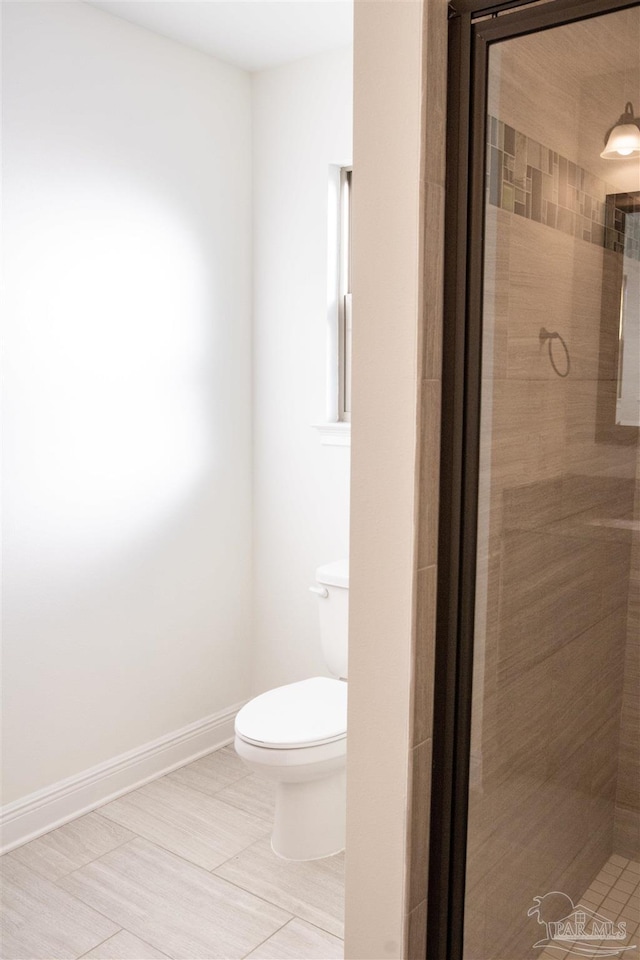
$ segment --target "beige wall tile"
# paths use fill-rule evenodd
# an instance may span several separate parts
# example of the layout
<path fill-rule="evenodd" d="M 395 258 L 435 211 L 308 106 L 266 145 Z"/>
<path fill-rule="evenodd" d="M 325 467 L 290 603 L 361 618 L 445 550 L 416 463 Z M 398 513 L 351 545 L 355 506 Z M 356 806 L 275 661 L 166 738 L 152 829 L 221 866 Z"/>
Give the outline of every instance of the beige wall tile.
<path fill-rule="evenodd" d="M 640 581 L 637 574 L 637 561 L 640 554 L 640 536 L 635 539 L 632 550 L 631 573 L 627 610 L 628 624 L 625 653 L 623 691 L 622 696 L 615 819 L 614 850 L 630 858 L 640 859 Z M 636 492 L 636 510 L 640 504 L 640 498 Z"/>
<path fill-rule="evenodd" d="M 558 477 L 562 472 L 562 459 L 565 448 L 564 421 L 558 422 L 558 412 L 563 410 L 563 385 L 556 382 L 514 381 L 495 381 L 493 391 L 493 408 L 491 476 L 493 485 L 500 490 Z"/>
<path fill-rule="evenodd" d="M 557 331 L 569 340 L 569 323 L 573 307 L 573 270 L 577 240 L 542 224 L 514 215 L 511 219 L 509 273 L 509 335 L 532 338 L 538 336 L 542 325 L 551 331 Z"/>
<path fill-rule="evenodd" d="M 425 148 L 423 152 L 423 179 L 427 182 L 444 186 L 446 170 L 445 143 L 446 129 L 447 77 L 447 46 L 448 24 L 447 14 L 448 4 L 442 0 L 430 0 L 425 6 L 425 15 L 423 23 L 425 56 L 424 61 L 423 86 L 423 118 L 425 142 Z M 441 319 L 435 320 L 440 325 Z"/>
<path fill-rule="evenodd" d="M 410 913 L 421 901 L 426 899 L 427 892 L 429 811 L 431 794 L 431 739 L 412 749 L 411 821 L 412 825 L 411 841 L 408 853 L 408 895 L 407 902 Z"/>
<path fill-rule="evenodd" d="M 637 811 L 617 805 L 615 813 L 615 831 L 614 848 L 622 854 L 631 857 L 637 857 L 640 840 L 640 832 L 638 824 L 638 816 Z"/>
<path fill-rule="evenodd" d="M 443 186 L 428 181 L 424 185 L 424 305 L 424 319 L 422 327 L 422 338 L 423 348 L 421 377 L 427 380 L 440 380 L 442 373 L 442 331 L 444 268 L 444 252 L 442 240 L 444 232 L 444 211 L 445 195 Z"/>
<path fill-rule="evenodd" d="M 552 34 L 512 40 L 507 44 L 496 45 L 491 56 L 492 71 L 490 75 L 488 111 L 538 142 L 544 143 L 573 161 L 577 159 L 578 119 L 575 108 L 577 84 L 568 85 L 562 70 L 562 59 L 558 60 L 557 42 Z M 554 111 L 540 110 L 540 103 L 555 103 Z"/>
<path fill-rule="evenodd" d="M 622 258 L 615 253 L 594 245 L 577 242 L 576 252 L 580 254 L 575 259 L 573 267 L 573 308 L 568 341 L 570 345 L 572 379 L 603 380 L 617 379 L 617 354 L 622 264 Z"/>
<path fill-rule="evenodd" d="M 408 886 L 405 909 L 410 914 L 405 919 L 402 940 L 405 945 L 403 955 L 423 957 L 426 934 L 426 902 L 415 905 L 420 890 L 426 891 L 427 846 L 429 809 L 425 802 L 418 802 L 415 791 L 424 792 L 430 788 L 430 771 L 423 765 L 418 776 L 416 756 L 424 762 L 425 738 L 431 735 L 433 694 L 433 668 L 435 632 L 435 601 L 437 572 L 434 566 L 437 544 L 440 427 L 440 383 L 442 358 L 445 152 L 447 53 L 447 0 L 430 0 L 423 6 L 421 201 L 422 230 L 420 256 L 420 313 L 418 376 L 422 379 L 420 407 L 418 414 L 419 433 L 417 525 L 414 561 L 417 567 L 417 611 L 414 625 L 412 681 L 412 726 L 414 795 L 407 826 Z M 402 944 L 384 944 L 385 952 L 403 949 Z"/>
<path fill-rule="evenodd" d="M 510 239 L 512 215 L 493 206 L 487 206 L 485 213 L 485 253 L 483 283 L 483 320 L 484 324 L 482 370 L 483 377 L 489 380 L 505 378 L 507 372 L 507 355 L 509 324 L 509 278 L 511 247 Z M 485 412 L 483 419 L 489 427 L 491 421 Z"/>
<path fill-rule="evenodd" d="M 567 393 L 565 469 L 570 473 L 591 476 L 614 476 L 634 480 L 636 473 L 637 450 L 635 442 L 630 444 L 601 442 L 598 437 L 598 428 L 608 426 L 608 415 L 603 404 L 603 397 L 608 406 L 615 401 L 616 385 L 613 381 L 576 381 L 567 382 Z"/>
<path fill-rule="evenodd" d="M 434 565 L 437 555 L 438 519 L 439 457 L 441 406 L 440 402 L 441 382 L 436 380 L 427 380 L 422 383 L 419 497 L 418 544 L 418 568 Z"/>
<path fill-rule="evenodd" d="M 509 331 L 507 346 L 507 376 L 511 379 L 518 381 L 527 380 L 549 380 L 554 381 L 558 374 L 554 371 L 549 354 L 549 342 L 542 343 L 537 332 L 529 337 L 513 335 Z M 552 341 L 551 346 L 553 361 L 559 370 L 564 373 L 568 369 L 565 352 L 558 339 Z"/>
<path fill-rule="evenodd" d="M 559 536 L 544 532 L 531 531 L 505 534 L 501 581 L 500 628 L 498 655 L 499 682 L 518 676 L 526 666 L 540 661 L 624 604 L 622 589 L 627 568 L 624 561 L 629 554 L 616 543 Z"/>
<path fill-rule="evenodd" d="M 434 686 L 435 628 L 437 593 L 437 568 L 433 566 L 417 571 L 417 610 L 415 636 L 413 688 L 414 699 L 413 706 L 413 731 L 412 742 L 415 747 L 431 736 L 432 732 Z"/>
<path fill-rule="evenodd" d="M 408 918 L 407 931 L 407 948 L 405 953 L 407 960 L 424 960 L 427 924 L 427 904 L 425 900 L 411 911 Z"/>

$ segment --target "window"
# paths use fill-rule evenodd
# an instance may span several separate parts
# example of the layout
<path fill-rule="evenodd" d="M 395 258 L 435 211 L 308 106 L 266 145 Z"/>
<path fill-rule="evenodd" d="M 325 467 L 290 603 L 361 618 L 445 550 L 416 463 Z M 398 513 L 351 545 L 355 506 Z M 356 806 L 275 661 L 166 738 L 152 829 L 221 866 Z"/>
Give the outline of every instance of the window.
<path fill-rule="evenodd" d="M 338 303 L 338 349 L 339 373 L 338 420 L 349 423 L 351 414 L 351 349 L 352 335 L 351 312 L 352 301 L 351 294 L 351 205 L 352 167 L 343 167 L 340 172 L 340 257 Z"/>
<path fill-rule="evenodd" d="M 329 445 L 350 446 L 351 392 L 351 248 L 352 168 L 350 162 L 342 164 L 331 164 L 328 169 L 327 244 L 327 363 L 325 418 L 321 421 L 312 425 L 318 430 L 321 443 Z"/>

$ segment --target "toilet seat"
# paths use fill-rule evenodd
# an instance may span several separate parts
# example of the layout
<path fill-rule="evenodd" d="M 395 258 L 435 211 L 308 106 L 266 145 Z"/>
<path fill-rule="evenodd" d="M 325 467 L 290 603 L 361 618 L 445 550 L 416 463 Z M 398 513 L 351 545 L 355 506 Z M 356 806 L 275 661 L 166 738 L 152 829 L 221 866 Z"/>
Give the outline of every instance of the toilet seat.
<path fill-rule="evenodd" d="M 342 681 L 324 677 L 315 677 L 273 689 L 255 698 L 243 707 L 235 718 L 235 734 L 243 741 L 260 747 L 280 750 L 310 747 L 345 739 L 347 730 L 347 684 Z"/>

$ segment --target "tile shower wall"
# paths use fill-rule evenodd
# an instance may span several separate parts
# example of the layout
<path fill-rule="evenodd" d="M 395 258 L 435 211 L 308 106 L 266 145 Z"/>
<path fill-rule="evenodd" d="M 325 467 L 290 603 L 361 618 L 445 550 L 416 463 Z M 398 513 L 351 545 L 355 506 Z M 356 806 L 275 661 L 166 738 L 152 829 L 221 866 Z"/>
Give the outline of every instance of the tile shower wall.
<path fill-rule="evenodd" d="M 627 640 L 626 644 L 622 701 L 615 815 L 614 849 L 623 856 L 636 860 L 640 859 L 640 700 L 638 692 L 640 688 L 640 543 L 637 537 L 632 546 L 632 556 L 627 617 Z M 640 525 L 640 484 L 636 486 L 635 523 Z M 640 458 L 637 471 L 640 478 Z"/>
<path fill-rule="evenodd" d="M 411 727 L 411 768 L 410 813 L 406 863 L 407 919 L 403 957 L 412 960 L 424 959 L 427 916 L 427 883 L 429 848 L 429 815 L 432 763 L 432 738 L 434 680 L 437 565 L 443 302 L 446 83 L 447 0 L 431 0 L 424 5 L 423 104 L 423 130 L 428 118 L 429 136 L 423 139 L 422 174 L 423 221 L 421 225 L 423 274 L 419 363 L 421 395 L 418 474 L 419 484 L 417 547 L 415 556 L 417 589 L 413 650 L 413 713 Z"/>
<path fill-rule="evenodd" d="M 469 957 L 524 957 L 532 941 L 526 915 L 533 896 L 557 888 L 578 896 L 612 850 L 630 563 L 630 531 L 600 521 L 629 519 L 633 512 L 635 451 L 623 451 L 627 469 L 611 477 L 596 471 L 611 469 L 615 453 L 597 449 L 593 435 L 599 400 L 594 371 L 598 345 L 583 343 L 580 356 L 567 335 L 575 367 L 570 379 L 558 379 L 544 355 L 535 364 L 528 359 L 540 349 L 527 334 L 527 326 L 539 322 L 527 301 L 546 260 L 546 288 L 535 306 L 541 316 L 553 316 L 554 302 L 564 304 L 569 328 L 583 316 L 581 297 L 601 303 L 601 250 L 496 209 L 492 217 L 501 224 L 494 275 L 487 294 L 496 318 L 492 356 L 492 409 L 484 409 L 485 460 L 482 465 L 483 547 L 478 566 L 487 592 L 486 614 L 478 610 L 475 688 L 482 702 L 475 706 L 469 828 L 467 948 Z M 574 260 L 577 241 L 591 254 Z"/>
<path fill-rule="evenodd" d="M 623 673 L 626 648 L 637 445 L 598 442 L 598 420 L 604 416 L 602 396 L 616 391 L 616 358 L 601 351 L 600 323 L 616 322 L 620 294 L 610 279 L 612 258 L 619 258 L 620 221 L 604 201 L 608 193 L 625 191 L 626 185 L 609 185 L 581 160 L 581 77 L 584 72 L 569 51 L 598 50 L 599 40 L 593 24 L 581 24 L 574 43 L 545 34 L 502 46 L 500 71 L 490 81 L 490 133 L 486 238 L 482 430 L 478 569 L 465 949 L 468 958 L 527 957 L 536 938 L 527 914 L 533 898 L 555 888 L 578 898 L 613 851 Z M 538 335 L 543 325 L 562 334 L 571 355 L 571 375 L 559 378 Z M 540 105 L 548 99 L 557 106 L 540 120 Z M 621 33 L 630 33 L 628 13 L 617 22 Z M 557 366 L 564 360 L 558 343 L 551 346 Z"/>

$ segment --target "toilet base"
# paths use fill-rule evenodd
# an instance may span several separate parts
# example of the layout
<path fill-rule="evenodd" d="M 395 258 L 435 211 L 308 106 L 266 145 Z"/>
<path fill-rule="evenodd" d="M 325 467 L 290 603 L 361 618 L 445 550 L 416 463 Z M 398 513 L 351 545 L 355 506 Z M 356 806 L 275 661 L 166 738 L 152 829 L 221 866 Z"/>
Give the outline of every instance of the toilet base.
<path fill-rule="evenodd" d="M 271 843 L 274 853 L 283 859 L 299 861 L 318 859 L 330 856 L 343 850 L 345 846 L 346 802 L 346 770 L 342 768 L 323 778 L 299 782 L 277 782 L 275 817 Z"/>

